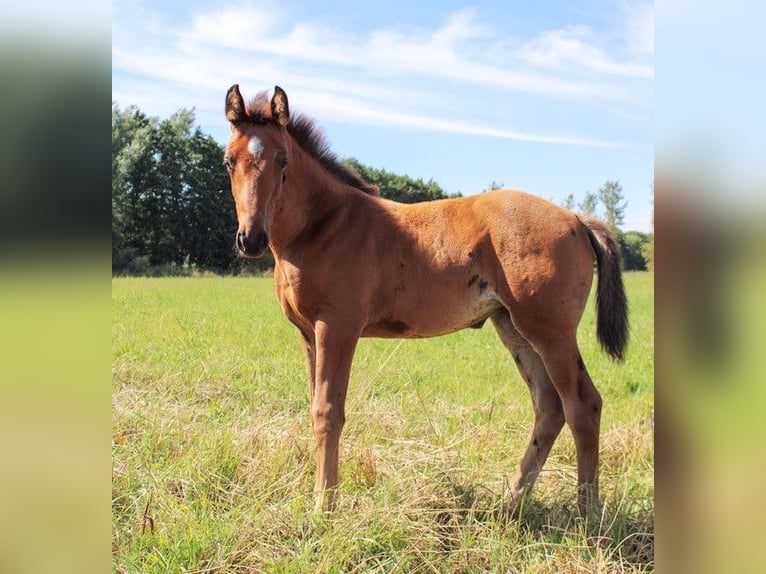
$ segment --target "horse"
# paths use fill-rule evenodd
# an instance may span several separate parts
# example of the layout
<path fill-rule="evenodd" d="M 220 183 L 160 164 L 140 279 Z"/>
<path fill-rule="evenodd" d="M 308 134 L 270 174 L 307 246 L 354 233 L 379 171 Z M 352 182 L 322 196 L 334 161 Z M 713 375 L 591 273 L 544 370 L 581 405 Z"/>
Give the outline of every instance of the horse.
<path fill-rule="evenodd" d="M 502 190 L 408 205 L 388 200 L 333 153 L 315 122 L 303 114 L 290 114 L 286 92 L 277 85 L 271 98 L 262 91 L 246 107 L 237 83 L 226 92 L 225 115 L 232 131 L 224 154 L 238 221 L 234 247 L 242 258 L 259 258 L 270 248 L 275 261 L 274 280 L 281 309 L 299 331 L 307 366 L 311 417 L 316 444 L 315 509 L 321 512 L 336 509 L 340 436 L 345 423 L 345 402 L 354 352 L 360 337 L 415 338 L 439 336 L 470 327 L 479 328 L 489 318 L 530 390 L 535 419 L 529 443 L 510 485 L 510 503 L 529 493 L 564 423 L 571 429 L 576 449 L 578 507 L 583 511 L 598 502 L 599 433 L 602 399 L 589 375 L 577 346 L 576 333 L 597 269 L 597 337 L 602 348 L 613 360 L 623 360 L 628 340 L 628 312 L 616 241 L 604 223 L 521 191 Z"/>

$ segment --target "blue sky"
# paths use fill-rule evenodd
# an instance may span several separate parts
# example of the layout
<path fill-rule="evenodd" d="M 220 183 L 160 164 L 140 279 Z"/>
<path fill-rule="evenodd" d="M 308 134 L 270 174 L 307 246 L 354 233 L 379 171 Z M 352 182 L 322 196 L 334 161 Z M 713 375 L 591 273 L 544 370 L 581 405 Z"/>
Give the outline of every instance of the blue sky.
<path fill-rule="evenodd" d="M 165 117 L 182 108 L 194 108 L 201 129 L 225 144 L 229 129 L 223 115 L 224 94 L 230 85 L 238 82 L 246 99 L 277 84 L 286 90 L 292 108 L 313 116 L 324 130 L 336 154 L 355 157 L 367 165 L 436 181 L 448 192 L 476 193 L 496 182 L 561 202 L 571 192 L 579 202 L 587 191 L 595 191 L 608 179 L 620 180 L 628 203 L 623 230 L 651 231 L 654 166 L 654 7 L 646 1 L 534 2 L 499 1 L 383 2 L 352 1 L 312 2 L 301 0 L 226 2 L 134 1 L 113 1 L 112 32 L 112 97 L 122 108 L 133 104 L 149 115 Z"/>

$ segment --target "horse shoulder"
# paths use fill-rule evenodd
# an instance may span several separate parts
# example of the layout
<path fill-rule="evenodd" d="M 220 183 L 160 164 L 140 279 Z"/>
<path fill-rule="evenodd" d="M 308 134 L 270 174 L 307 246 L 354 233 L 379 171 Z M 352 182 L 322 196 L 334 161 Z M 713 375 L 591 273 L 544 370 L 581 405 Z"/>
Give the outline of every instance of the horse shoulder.
<path fill-rule="evenodd" d="M 277 260 L 274 271 L 274 279 L 278 299 L 283 312 L 288 319 L 302 330 L 313 329 L 313 322 L 310 311 L 307 307 L 306 286 L 299 269 L 291 264 Z"/>

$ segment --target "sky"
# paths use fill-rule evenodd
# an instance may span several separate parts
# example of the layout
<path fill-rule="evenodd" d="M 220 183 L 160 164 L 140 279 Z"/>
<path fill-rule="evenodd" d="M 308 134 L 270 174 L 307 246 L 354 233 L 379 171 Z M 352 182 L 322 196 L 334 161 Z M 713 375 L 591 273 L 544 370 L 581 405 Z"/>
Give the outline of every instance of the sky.
<path fill-rule="evenodd" d="M 643 0 L 551 1 L 366 1 L 255 0 L 226 2 L 115 0 L 112 6 L 112 98 L 122 109 L 133 104 L 148 115 L 164 118 L 179 110 L 194 108 L 199 128 L 224 145 L 230 133 L 223 113 L 225 92 L 237 82 L 246 100 L 279 84 L 287 93 L 291 110 L 312 115 L 339 157 L 354 157 L 366 165 L 437 182 L 447 193 L 475 194 L 495 184 L 534 193 L 560 204 L 571 193 L 579 203 L 587 192 L 595 192 L 608 180 L 620 181 L 627 201 L 623 230 L 652 231 L 654 163 L 654 5 Z"/>

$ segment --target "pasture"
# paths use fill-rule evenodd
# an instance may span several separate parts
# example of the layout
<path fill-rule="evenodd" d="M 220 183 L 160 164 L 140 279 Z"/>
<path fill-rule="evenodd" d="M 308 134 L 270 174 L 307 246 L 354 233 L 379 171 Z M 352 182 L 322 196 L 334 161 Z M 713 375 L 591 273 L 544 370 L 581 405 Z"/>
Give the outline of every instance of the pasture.
<path fill-rule="evenodd" d="M 341 480 L 338 512 L 326 515 L 313 514 L 314 442 L 309 413 L 305 368 L 297 331 L 280 312 L 271 278 L 115 278 L 112 282 L 112 516 L 112 561 L 115 572 L 648 572 L 654 569 L 654 466 L 653 459 L 654 359 L 654 275 L 630 272 L 624 276 L 630 306 L 631 338 L 625 363 L 611 363 L 596 343 L 593 294 L 580 327 L 578 344 L 604 402 L 601 435 L 601 512 L 581 518 L 576 509 L 574 443 L 566 426 L 553 449 L 533 493 L 517 517 L 500 513 L 505 491 L 527 443 L 533 418 L 527 388 L 491 325 L 426 340 L 361 339 L 349 384 L 346 425 L 341 442 Z"/>

